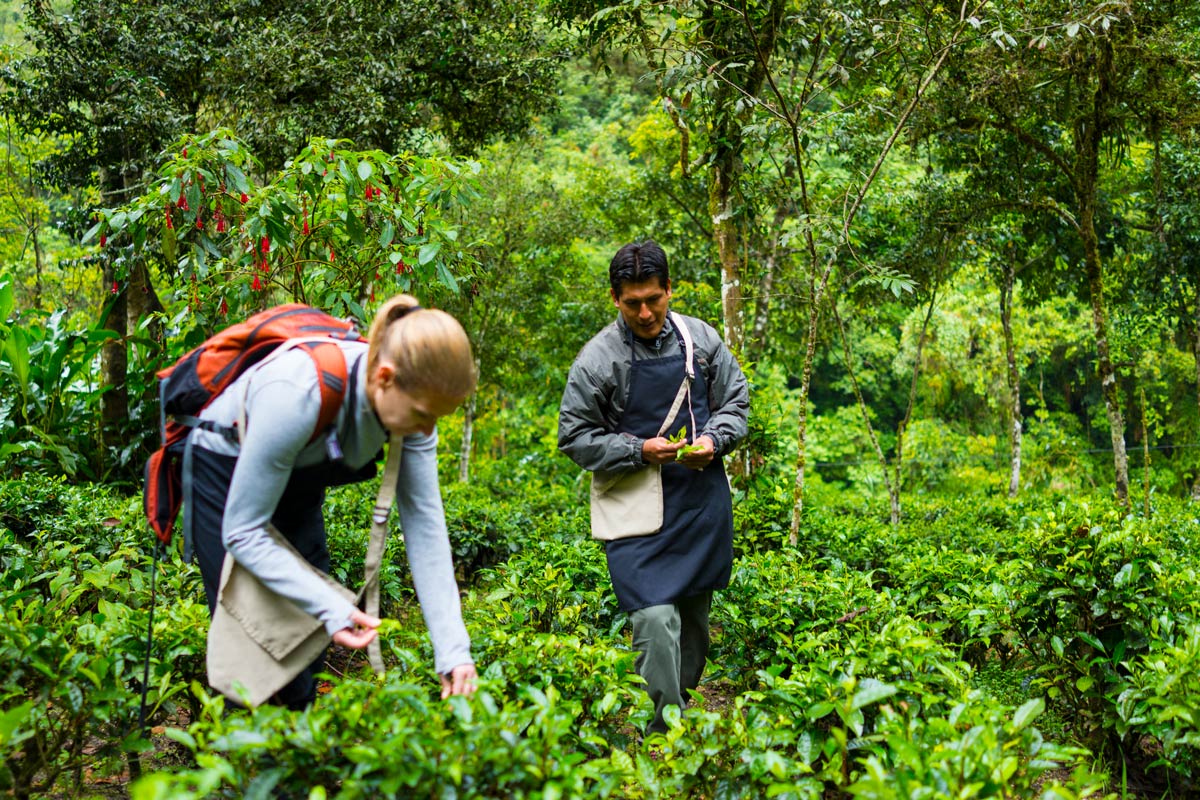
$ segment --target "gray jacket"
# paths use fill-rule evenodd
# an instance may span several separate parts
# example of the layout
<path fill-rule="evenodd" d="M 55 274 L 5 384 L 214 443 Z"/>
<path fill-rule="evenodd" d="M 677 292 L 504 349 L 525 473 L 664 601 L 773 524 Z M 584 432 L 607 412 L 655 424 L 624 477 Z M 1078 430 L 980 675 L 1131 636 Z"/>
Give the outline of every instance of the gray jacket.
<path fill-rule="evenodd" d="M 632 469 L 643 466 L 642 445 L 644 440 L 625 433 L 616 433 L 629 391 L 631 352 L 628 341 L 629 328 L 618 314 L 617 320 L 603 329 L 583 347 L 570 370 L 560 409 L 558 443 L 559 449 L 578 465 L 587 471 Z M 747 434 L 749 403 L 746 379 L 736 360 L 713 328 L 702 320 L 685 316 L 685 322 L 693 339 L 699 368 L 705 377 L 711 418 L 702 431 L 689 433 L 689 439 L 706 434 L 713 440 L 717 456 L 730 452 Z M 662 331 L 652 344 L 633 337 L 638 359 L 673 356 L 682 352 L 678 337 L 668 316 Z"/>

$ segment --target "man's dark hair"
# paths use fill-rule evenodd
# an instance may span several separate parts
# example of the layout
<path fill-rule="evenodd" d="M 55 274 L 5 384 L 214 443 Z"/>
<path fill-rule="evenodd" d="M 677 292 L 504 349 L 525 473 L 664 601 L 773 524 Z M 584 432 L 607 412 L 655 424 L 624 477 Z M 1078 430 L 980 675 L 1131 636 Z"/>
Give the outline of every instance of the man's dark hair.
<path fill-rule="evenodd" d="M 611 260 L 609 272 L 610 284 L 613 294 L 619 297 L 624 283 L 641 283 L 656 277 L 661 288 L 666 289 L 670 279 L 666 254 L 658 244 L 651 239 L 640 243 L 630 243 L 620 248 Z"/>

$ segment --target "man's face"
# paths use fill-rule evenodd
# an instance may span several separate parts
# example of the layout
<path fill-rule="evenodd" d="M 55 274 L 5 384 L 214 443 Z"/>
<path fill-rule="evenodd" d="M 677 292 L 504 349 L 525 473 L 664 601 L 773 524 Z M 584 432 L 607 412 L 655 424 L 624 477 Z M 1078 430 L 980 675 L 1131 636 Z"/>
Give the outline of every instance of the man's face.
<path fill-rule="evenodd" d="M 669 281 L 663 287 L 656 277 L 640 283 L 623 283 L 619 294 L 612 293 L 615 304 L 625 321 L 637 336 L 646 339 L 653 339 L 660 333 L 665 323 L 671 291 Z"/>

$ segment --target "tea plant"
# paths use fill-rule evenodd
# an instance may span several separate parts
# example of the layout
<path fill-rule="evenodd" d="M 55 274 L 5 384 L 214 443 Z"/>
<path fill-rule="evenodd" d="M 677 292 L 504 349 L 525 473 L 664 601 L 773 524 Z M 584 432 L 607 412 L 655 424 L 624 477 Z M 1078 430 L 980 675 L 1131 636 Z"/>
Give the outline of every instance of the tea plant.
<path fill-rule="evenodd" d="M 127 502 L 95 487 L 79 487 L 37 479 L 24 482 L 29 492 L 14 491 L 11 483 L 0 488 L 0 511 L 6 527 L 0 531 L 0 585 L 4 585 L 4 615 L 0 622 L 0 660 L 8 666 L 0 676 L 0 784 L 22 797 L 49 791 L 67 774 L 77 779 L 85 764 L 113 769 L 124 753 L 142 748 L 138 712 L 146 652 L 149 553 L 137 544 L 137 538 L 151 535 L 127 527 L 114 513 L 129 518 Z M 147 694 L 151 722 L 172 711 L 187 684 L 201 674 L 207 609 L 197 601 L 198 581 L 176 560 L 156 565 L 162 576 Z"/>
<path fill-rule="evenodd" d="M 1157 644 L 1133 663 L 1125 687 L 1116 698 L 1117 719 L 1114 730 L 1126 740 L 1139 736 L 1150 736 L 1161 745 L 1161 761 L 1192 779 L 1200 777 L 1200 709 L 1196 706 L 1200 694 L 1200 626 L 1192 624 L 1178 636 L 1176 645 Z"/>

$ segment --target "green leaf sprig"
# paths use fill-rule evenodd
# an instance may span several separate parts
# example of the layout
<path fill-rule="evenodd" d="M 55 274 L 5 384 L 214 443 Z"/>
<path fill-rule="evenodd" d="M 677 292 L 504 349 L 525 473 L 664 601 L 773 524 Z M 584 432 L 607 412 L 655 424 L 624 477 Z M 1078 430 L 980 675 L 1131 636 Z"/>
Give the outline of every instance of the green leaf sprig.
<path fill-rule="evenodd" d="M 398 620 L 390 618 L 382 618 L 376 630 L 381 638 L 393 635 L 402 630 L 401 624 Z"/>
<path fill-rule="evenodd" d="M 676 461 L 680 460 L 688 454 L 702 450 L 702 446 L 692 444 L 688 444 L 676 451 Z M 686 426 L 682 426 L 680 430 L 675 434 L 667 439 L 672 443 L 678 443 L 686 441 L 687 431 Z"/>

